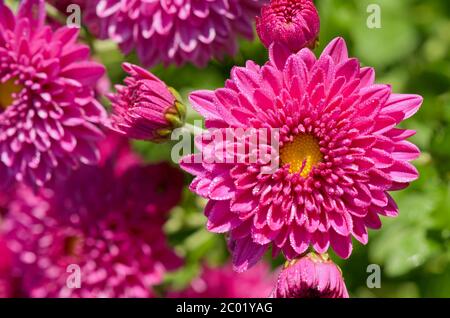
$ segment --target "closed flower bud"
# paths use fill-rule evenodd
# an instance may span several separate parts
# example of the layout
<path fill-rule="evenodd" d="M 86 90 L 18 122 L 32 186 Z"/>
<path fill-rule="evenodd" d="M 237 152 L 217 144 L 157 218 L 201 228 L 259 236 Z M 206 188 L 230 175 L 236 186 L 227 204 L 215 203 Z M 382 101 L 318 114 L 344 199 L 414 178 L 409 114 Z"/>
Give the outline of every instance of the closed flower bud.
<path fill-rule="evenodd" d="M 280 274 L 273 295 L 276 298 L 349 298 L 348 294 L 341 271 L 338 266 L 331 261 L 326 253 L 322 255 L 313 253 L 310 253 L 301 258 L 293 260 L 287 263 L 285 267 Z"/>
<path fill-rule="evenodd" d="M 113 112 L 111 116 L 109 124 L 110 128 L 130 138 L 137 139 L 146 140 L 154 142 L 163 142 L 170 138 L 173 129 L 181 127 L 184 125 L 186 110 L 179 95 L 174 89 L 169 87 L 158 78 L 149 72 L 135 65 L 124 63 L 123 68 L 130 76 L 125 79 L 125 85 L 116 85 L 117 93 L 110 96 L 112 103 Z"/>
<path fill-rule="evenodd" d="M 294 53 L 305 47 L 314 48 L 316 45 L 320 28 L 320 18 L 312 0 L 271 0 L 270 3 L 264 6 L 261 11 L 261 15 L 257 20 L 257 31 L 260 38 L 264 45 L 268 48 L 273 42 L 284 44 Z"/>

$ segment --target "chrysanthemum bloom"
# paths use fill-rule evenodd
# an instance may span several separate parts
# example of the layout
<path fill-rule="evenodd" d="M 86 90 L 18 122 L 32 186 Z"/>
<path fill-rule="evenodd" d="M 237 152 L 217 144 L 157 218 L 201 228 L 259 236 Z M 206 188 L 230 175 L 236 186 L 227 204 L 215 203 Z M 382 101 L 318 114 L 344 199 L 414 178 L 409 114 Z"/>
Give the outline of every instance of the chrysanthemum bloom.
<path fill-rule="evenodd" d="M 95 125 L 104 119 L 105 113 L 101 105 L 94 99 L 93 89 L 97 80 L 104 74 L 104 69 L 101 65 L 89 61 L 89 48 L 76 42 L 79 30 L 75 28 L 62 27 L 54 31 L 44 24 L 45 16 L 45 1 L 35 0 L 22 1 L 16 16 L 0 0 L 0 181 L 15 179 L 33 186 L 43 186 L 56 175 L 61 175 L 83 164 L 95 164 L 99 158 L 96 143 L 103 135 Z"/>
<path fill-rule="evenodd" d="M 99 0 L 47 0 L 46 2 L 53 6 L 62 14 L 70 18 L 68 21 L 72 23 L 77 21 L 73 17 L 73 15 L 77 9 L 74 5 L 78 6 L 80 10 L 81 16 L 81 25 L 86 26 L 91 33 L 95 35 L 99 34 L 101 29 L 104 27 L 104 22 L 102 27 L 100 22 L 96 14 L 96 7 Z M 59 17 L 51 17 L 54 21 L 50 20 L 49 22 L 53 22 L 56 26 L 64 20 Z"/>
<path fill-rule="evenodd" d="M 329 259 L 328 255 L 319 255 L 314 253 L 310 253 L 299 259 L 295 259 L 287 263 L 285 267 L 281 272 L 278 279 L 274 292 L 272 296 L 276 298 L 347 298 L 349 297 L 342 275 L 340 268 Z"/>
<path fill-rule="evenodd" d="M 253 35 L 252 23 L 261 6 L 267 0 L 182 0 L 178 1 L 168 0 L 156 0 L 152 1 L 136 0 L 97 0 L 96 16 L 88 14 L 86 19 L 89 26 L 99 26 L 98 35 L 102 38 L 109 38 L 118 43 L 124 53 L 128 54 L 135 48 L 138 56 L 142 64 L 149 67 L 159 63 L 181 65 L 188 62 L 204 67 L 211 58 L 221 58 L 226 54 L 234 55 L 237 50 L 237 37 L 242 36 L 248 39 L 252 39 Z"/>
<path fill-rule="evenodd" d="M 257 32 L 264 45 L 268 47 L 275 42 L 286 45 L 294 54 L 304 47 L 314 48 L 318 38 L 320 27 L 320 21 L 318 13 L 312 0 L 271 0 L 270 3 L 264 6 L 261 11 L 261 16 L 256 18 Z"/>
<path fill-rule="evenodd" d="M 194 279 L 186 290 L 179 292 L 173 292 L 169 294 L 170 297 L 183 298 L 268 298 L 272 292 L 277 279 L 267 264 L 262 262 L 250 270 L 244 273 L 239 273 L 234 272 L 231 264 L 224 265 L 223 267 L 212 268 L 207 266 L 203 267 L 200 277 Z"/>
<path fill-rule="evenodd" d="M 147 140 L 157 142 L 167 140 L 174 129 L 184 126 L 185 114 L 185 107 L 182 103 L 179 95 L 174 89 L 167 87 L 165 83 L 149 72 L 137 66 L 128 63 L 124 63 L 123 68 L 130 76 L 125 79 L 125 86 L 120 85 L 116 85 L 117 93 L 110 96 L 112 102 L 113 112 L 111 116 L 109 126 L 114 130 L 130 138 Z"/>
<path fill-rule="evenodd" d="M 179 170 L 174 168 L 166 162 L 144 166 L 134 166 L 127 170 L 123 175 L 122 182 L 128 186 L 123 191 L 123 200 L 130 204 L 129 209 L 141 209 L 152 215 L 168 212 L 178 203 L 180 202 L 182 193 L 179 189 L 182 189 L 184 184 L 184 174 Z M 146 200 L 141 199 L 146 197 Z"/>
<path fill-rule="evenodd" d="M 132 193 L 132 188 L 139 185 L 125 183 L 128 178 L 121 179 L 128 172 L 118 175 L 113 163 L 120 160 L 122 150 L 105 160 L 103 166 L 91 167 L 84 167 L 73 173 L 66 182 L 56 185 L 54 189 L 41 191 L 37 197 L 27 189 L 20 189 L 16 199 L 10 206 L 10 212 L 5 224 L 9 247 L 16 253 L 15 264 L 23 278 L 23 290 L 31 297 L 149 297 L 154 296 L 153 286 L 161 283 L 165 273 L 180 266 L 182 262 L 168 245 L 162 227 L 165 219 L 163 214 L 150 213 L 144 208 L 153 202 L 147 195 L 139 197 Z M 166 178 L 172 178 L 180 172 L 166 170 Z M 145 188 L 152 191 L 146 184 L 141 184 L 140 193 L 145 193 Z M 146 174 L 145 169 L 160 169 L 160 166 L 147 166 L 142 173 Z M 160 196 L 172 195 L 173 191 L 169 193 L 160 192 Z"/>
<path fill-rule="evenodd" d="M 130 169 L 141 164 L 142 164 L 142 158 L 136 153 L 132 151 L 130 143 L 128 139 L 124 136 L 120 134 L 110 131 L 106 133 L 105 139 L 99 144 L 100 158 L 98 165 L 104 167 L 112 164 L 115 176 L 119 177 L 121 176 Z"/>
<path fill-rule="evenodd" d="M 348 57 L 345 41 L 340 37 L 330 43 L 318 59 L 306 48 L 292 55 L 283 46 L 273 45 L 270 49 L 270 61 L 261 67 L 250 61 L 243 67 L 235 67 L 224 88 L 213 91 L 198 91 L 189 96 L 194 108 L 206 118 L 206 125 L 209 129 L 205 137 L 197 137 L 197 144 L 202 146 L 201 153 L 185 157 L 182 161 L 182 168 L 196 176 L 191 186 L 192 191 L 210 200 L 204 210 L 208 219 L 207 228 L 212 232 L 229 233 L 229 244 L 236 270 L 241 271 L 254 264 L 271 245 L 275 255 L 281 250 L 288 259 L 294 259 L 311 247 L 319 253 L 325 253 L 330 245 L 341 258 L 348 258 L 352 251 L 352 236 L 365 245 L 368 240 L 367 228 L 377 229 L 381 227 L 380 215 L 392 217 L 398 215 L 398 208 L 388 192 L 404 188 L 418 177 L 418 172 L 410 162 L 420 154 L 418 148 L 406 140 L 415 131 L 396 128 L 397 124 L 416 113 L 423 99 L 416 95 L 393 94 L 389 85 L 374 83 L 375 76 L 373 68 L 361 68 L 357 59 Z M 260 139 L 256 151 L 270 153 L 274 159 L 268 163 L 261 154 L 257 160 L 241 160 L 231 163 L 211 159 L 212 149 L 247 149 L 248 138 L 241 138 L 236 134 L 235 138 L 207 138 L 208 134 L 249 127 L 266 128 L 279 136 L 279 150 L 275 143 Z M 254 154 L 244 153 L 244 159 Z"/>

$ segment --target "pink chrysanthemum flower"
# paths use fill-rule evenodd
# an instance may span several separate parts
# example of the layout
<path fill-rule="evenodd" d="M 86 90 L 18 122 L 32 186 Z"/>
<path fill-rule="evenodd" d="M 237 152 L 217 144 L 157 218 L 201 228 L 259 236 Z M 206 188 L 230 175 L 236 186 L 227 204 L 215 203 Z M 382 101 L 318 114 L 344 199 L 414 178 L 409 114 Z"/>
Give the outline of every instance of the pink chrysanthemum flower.
<path fill-rule="evenodd" d="M 15 266 L 21 273 L 23 289 L 29 297 L 149 297 L 154 296 L 153 286 L 161 283 L 165 272 L 178 268 L 181 264 L 181 260 L 168 245 L 162 227 L 165 221 L 164 210 L 149 210 L 148 206 L 154 206 L 153 197 L 140 195 L 147 189 L 150 194 L 153 190 L 149 182 L 140 185 L 139 194 L 132 191 L 139 186 L 133 183 L 138 179 L 127 177 L 128 169 L 141 169 L 142 178 L 156 175 L 151 170 L 161 171 L 161 165 L 139 166 L 135 165 L 124 171 L 115 167 L 115 163 L 122 160 L 125 148 L 119 147 L 98 167 L 84 167 L 73 173 L 66 182 L 56 185 L 54 189 L 42 190 L 37 197 L 26 188 L 20 188 L 16 199 L 11 203 L 5 225 L 5 229 L 8 245 L 15 254 Z M 176 194 L 171 206 L 167 204 L 160 209 L 173 208 L 183 189 L 175 182 L 176 191 L 160 191 L 158 196 L 167 197 Z M 166 173 L 165 177 L 174 180 L 182 178 L 182 173 L 174 168 L 164 168 Z M 77 284 L 76 273 L 80 273 L 79 288 L 73 288 Z"/>
<path fill-rule="evenodd" d="M 271 0 L 270 3 L 264 6 L 261 11 L 261 16 L 256 18 L 257 30 L 259 36 L 264 45 L 268 47 L 275 42 L 285 45 L 294 53 L 305 47 L 315 48 L 320 28 L 320 21 L 318 13 L 312 0 Z"/>
<path fill-rule="evenodd" d="M 232 55 L 236 53 L 237 45 L 236 37 L 239 35 L 252 40 L 253 34 L 252 22 L 265 0 L 205 0 L 201 1 L 184 0 L 176 1 L 170 0 L 138 1 L 97 0 L 96 17 L 88 15 L 87 20 L 88 25 L 96 25 L 100 27 L 99 36 L 103 38 L 109 38 L 118 43 L 125 54 L 129 53 L 135 48 L 142 64 L 149 67 L 161 62 L 168 64 L 174 63 L 180 65 L 190 62 L 200 66 L 205 66 L 212 57 L 221 58 L 226 54 Z"/>
<path fill-rule="evenodd" d="M 396 128 L 398 124 L 415 113 L 423 100 L 419 95 L 393 94 L 389 85 L 375 84 L 374 69 L 367 67 L 361 68 L 357 59 L 348 57 L 345 41 L 338 37 L 328 45 L 319 59 L 307 48 L 291 55 L 284 46 L 273 45 L 270 49 L 270 61 L 261 67 L 250 61 L 243 67 L 235 67 L 224 88 L 213 91 L 198 91 L 189 96 L 194 108 L 206 118 L 208 132 L 197 138 L 197 144 L 201 146 L 201 153 L 185 157 L 182 161 L 182 168 L 196 176 L 191 186 L 192 191 L 208 199 L 205 214 L 208 218 L 207 228 L 212 232 L 229 233 L 229 242 L 236 270 L 241 271 L 254 264 L 271 245 L 275 255 L 281 250 L 288 259 L 294 259 L 311 247 L 319 253 L 325 253 L 330 245 L 341 258 L 348 258 L 352 251 L 352 236 L 365 245 L 368 240 L 367 228 L 377 229 L 381 227 L 380 215 L 392 217 L 398 215 L 398 208 L 388 192 L 404 188 L 419 175 L 410 161 L 418 157 L 420 149 L 406 140 L 415 131 Z M 274 159 L 269 163 L 262 155 L 251 161 L 255 154 L 244 153 L 243 159 L 229 163 L 223 160 L 213 160 L 214 149 L 246 149 L 251 141 L 236 132 L 231 141 L 225 134 L 238 128 L 252 128 L 261 130 L 265 128 L 279 138 L 279 148 L 268 139 L 261 138 L 256 149 L 263 154 L 267 151 Z M 219 134 L 220 139 L 209 136 Z M 277 169 L 270 169 L 274 162 Z"/>
<path fill-rule="evenodd" d="M 239 273 L 234 272 L 231 264 L 224 265 L 223 267 L 213 268 L 207 266 L 203 267 L 200 277 L 194 279 L 186 290 L 179 292 L 173 292 L 169 294 L 170 297 L 183 298 L 268 298 L 272 292 L 276 281 L 276 277 L 270 270 L 269 266 L 265 263 L 260 263 L 250 270 L 244 273 Z"/>
<path fill-rule="evenodd" d="M 301 258 L 293 260 L 287 264 L 280 274 L 274 292 L 272 296 L 276 298 L 347 298 L 349 297 L 340 268 L 329 259 L 328 255 L 318 255 L 314 253 L 310 253 Z"/>
<path fill-rule="evenodd" d="M 109 125 L 113 130 L 130 138 L 147 140 L 157 142 L 166 140 L 174 129 L 184 126 L 185 114 L 185 107 L 181 102 L 181 98 L 175 90 L 166 86 L 166 84 L 149 72 L 135 65 L 124 63 L 123 68 L 130 76 L 125 79 L 125 86 L 120 85 L 116 85 L 117 93 L 110 96 L 112 103 L 113 112 L 111 116 Z"/>
<path fill-rule="evenodd" d="M 43 186 L 56 175 L 62 175 L 82 164 L 95 164 L 98 159 L 98 151 L 96 147 L 96 141 L 102 138 L 102 133 L 95 125 L 103 120 L 105 113 L 102 107 L 93 97 L 93 89 L 97 80 L 104 74 L 104 69 L 101 65 L 89 61 L 89 47 L 76 43 L 79 29 L 63 27 L 54 31 L 44 24 L 45 16 L 44 0 L 26 0 L 21 3 L 16 17 L 0 0 L 0 182 L 9 181 L 15 179 L 33 186 Z"/>

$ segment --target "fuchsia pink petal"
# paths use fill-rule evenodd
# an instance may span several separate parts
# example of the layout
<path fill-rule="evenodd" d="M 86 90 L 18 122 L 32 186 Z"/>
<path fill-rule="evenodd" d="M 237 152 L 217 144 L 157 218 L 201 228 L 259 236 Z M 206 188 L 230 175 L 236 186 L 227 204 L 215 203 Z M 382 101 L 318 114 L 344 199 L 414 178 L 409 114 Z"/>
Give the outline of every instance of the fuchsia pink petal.
<path fill-rule="evenodd" d="M 182 0 L 178 1 L 166 0 L 145 1 L 141 0 L 135 1 L 128 0 L 122 1 L 96 0 L 85 3 L 86 11 L 85 22 L 93 33 L 104 39 L 109 38 L 118 43 L 123 52 L 128 55 L 134 48 L 142 64 L 149 67 L 159 63 L 181 65 L 189 62 L 199 66 L 204 66 L 213 58 L 223 58 L 225 54 L 234 55 L 237 50 L 237 37 L 241 36 L 248 39 L 253 38 L 253 20 L 266 0 L 216 0 L 200 1 Z"/>
<path fill-rule="evenodd" d="M 13 274 L 13 260 L 12 262 L 13 256 L 11 250 L 8 248 L 7 243 L 3 236 L 0 236 L 0 298 L 10 298 L 15 297 L 15 286 Z"/>
<path fill-rule="evenodd" d="M 258 35 L 265 46 L 269 48 L 272 43 L 278 43 L 286 46 L 294 53 L 305 47 L 314 48 L 317 42 L 320 26 L 320 21 L 318 13 L 312 0 L 270 0 L 269 4 L 263 6 L 260 17 L 257 18 L 256 22 Z"/>
<path fill-rule="evenodd" d="M 243 271 L 257 262 L 268 247 L 281 250 L 288 259 L 296 258 L 310 247 L 322 254 L 331 247 L 341 258 L 348 258 L 352 251 L 352 236 L 365 245 L 368 240 L 367 228 L 379 229 L 382 224 L 379 216 L 397 216 L 398 209 L 388 192 L 403 189 L 418 177 L 418 172 L 410 162 L 420 154 L 419 148 L 405 140 L 415 133 L 395 126 L 416 112 L 423 99 L 418 95 L 393 94 L 389 85 L 374 84 L 375 73 L 371 68 L 361 68 L 358 59 L 349 58 L 345 41 L 339 37 L 330 42 L 318 59 L 308 48 L 292 54 L 281 43 L 274 43 L 269 49 L 270 60 L 260 67 L 249 61 L 245 67 L 235 67 L 224 87 L 213 91 L 200 91 L 192 93 L 190 99 L 195 109 L 205 117 L 207 130 L 204 137 L 218 131 L 225 137 L 226 129 L 245 129 L 266 127 L 279 130 L 280 151 L 264 143 L 257 144 L 257 151 L 268 150 L 280 165 L 270 174 L 266 174 L 270 162 L 243 160 L 232 163 L 198 161 L 202 158 L 211 158 L 215 149 L 223 149 L 222 141 L 207 139 L 196 144 L 202 146 L 195 164 L 182 164 L 182 168 L 196 176 L 190 189 L 209 200 L 208 207 L 214 206 L 220 202 L 220 213 L 206 213 L 210 231 L 230 233 L 229 244 L 236 270 Z M 311 168 L 303 175 L 290 168 L 291 160 L 301 153 L 302 143 L 297 145 L 297 153 L 290 150 L 288 156 L 283 157 L 283 151 L 294 139 L 317 146 L 317 151 L 309 154 L 315 158 Z M 239 137 L 230 143 L 237 147 L 248 145 L 248 137 Z M 245 153 L 240 158 L 249 159 L 251 154 Z"/>
<path fill-rule="evenodd" d="M 117 135 L 108 134 L 107 138 L 100 144 L 101 156 L 99 165 L 93 167 L 85 166 L 74 172 L 70 172 L 66 180 L 59 180 L 50 188 L 34 193 L 26 187 L 21 187 L 8 205 L 8 214 L 2 226 L 6 241 L 13 254 L 12 260 L 15 273 L 21 277 L 21 284 L 25 297 L 50 298 L 59 297 L 94 298 L 141 297 L 146 298 L 156 296 L 152 286 L 160 284 L 165 273 L 177 269 L 183 262 L 169 246 L 163 230 L 166 213 L 180 202 L 183 184 L 183 173 L 166 163 L 145 165 L 132 153 L 127 140 Z M 69 270 L 75 263 L 79 267 L 82 278 L 81 288 L 71 288 L 67 284 L 74 272 Z M 5 254 L 0 239 L 0 297 L 3 281 L 2 273 Z"/>
<path fill-rule="evenodd" d="M 0 1 L 0 86 L 9 87 L 0 93 L 0 174 L 3 178 L 2 183 L 10 184 L 13 180 L 25 183 L 34 187 L 41 187 L 68 171 L 84 164 L 95 164 L 98 160 L 97 142 L 104 137 L 102 132 L 94 126 L 103 122 L 106 114 L 103 108 L 94 98 L 95 85 L 104 73 L 104 67 L 89 60 L 89 48 L 76 43 L 79 31 L 77 28 L 60 27 L 53 31 L 45 23 L 45 2 L 41 0 L 26 0 L 21 2 L 16 16 Z"/>
<path fill-rule="evenodd" d="M 236 272 L 243 272 L 255 265 L 261 258 L 269 246 L 263 245 L 255 244 L 250 237 L 240 239 L 236 240 L 232 240 L 228 243 L 233 254 L 233 266 Z"/>
<path fill-rule="evenodd" d="M 185 113 L 185 107 L 179 99 L 178 95 L 163 82 L 151 73 L 138 66 L 127 63 L 124 63 L 122 67 L 130 76 L 124 80 L 125 86 L 117 86 L 117 93 L 110 95 L 113 111 L 108 125 L 113 130 L 130 138 L 139 139 L 157 142 L 167 140 L 174 128 L 178 128 L 184 125 Z"/>
<path fill-rule="evenodd" d="M 281 271 L 274 291 L 272 296 L 276 298 L 348 298 L 349 296 L 339 267 L 335 264 L 326 256 L 311 253 L 299 259 L 296 259 L 286 264 L 285 268 Z"/>

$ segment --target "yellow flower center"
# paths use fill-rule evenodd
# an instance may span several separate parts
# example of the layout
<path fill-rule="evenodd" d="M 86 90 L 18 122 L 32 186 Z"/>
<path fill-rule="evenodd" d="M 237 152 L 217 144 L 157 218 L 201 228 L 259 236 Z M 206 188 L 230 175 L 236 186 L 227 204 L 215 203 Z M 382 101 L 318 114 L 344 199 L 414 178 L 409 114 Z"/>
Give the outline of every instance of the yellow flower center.
<path fill-rule="evenodd" d="M 13 100 L 13 95 L 20 92 L 23 88 L 23 86 L 21 85 L 16 84 L 16 78 L 12 78 L 10 79 L 4 83 L 0 83 L 0 107 L 1 109 L 5 109 L 13 103 L 14 99 Z"/>
<path fill-rule="evenodd" d="M 316 165 L 323 160 L 323 156 L 320 151 L 320 147 L 317 140 L 314 136 L 307 134 L 301 134 L 294 137 L 292 142 L 285 144 L 280 150 L 280 158 L 282 166 L 289 163 L 290 167 L 289 169 L 290 173 L 299 173 L 303 178 L 307 177 L 315 165 Z"/>

